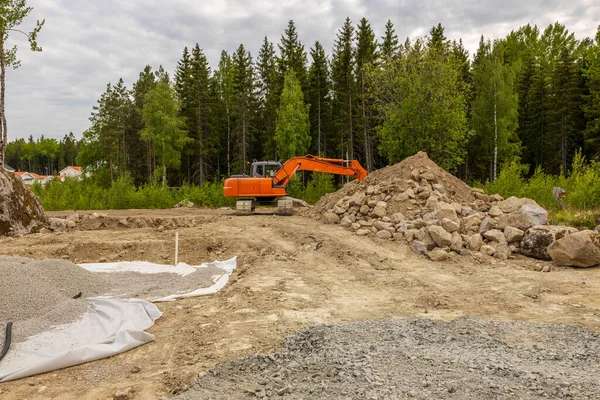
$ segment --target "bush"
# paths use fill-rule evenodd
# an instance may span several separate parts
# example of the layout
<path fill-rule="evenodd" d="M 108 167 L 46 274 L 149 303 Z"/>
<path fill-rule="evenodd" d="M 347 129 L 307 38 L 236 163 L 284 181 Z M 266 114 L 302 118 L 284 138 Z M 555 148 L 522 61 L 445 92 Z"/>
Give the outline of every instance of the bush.
<path fill-rule="evenodd" d="M 580 227 L 593 228 L 600 223 L 600 162 L 587 162 L 581 153 L 577 153 L 573 160 L 569 177 L 549 175 L 545 173 L 538 167 L 531 178 L 524 180 L 523 175 L 528 167 L 514 163 L 508 165 L 503 168 L 497 180 L 493 182 L 487 182 L 482 185 L 487 194 L 498 193 L 505 197 L 513 196 L 533 198 L 540 205 L 551 211 L 550 216 L 551 222 L 557 224 L 565 224 Z M 555 200 L 553 190 L 554 186 L 565 189 L 566 193 L 562 200 Z"/>
<path fill-rule="evenodd" d="M 63 182 L 53 180 L 44 187 L 40 185 L 34 185 L 33 190 L 40 198 L 45 210 L 51 211 L 68 210 L 94 210 L 117 209 L 158 209 L 171 208 L 180 201 L 186 199 L 191 201 L 198 207 L 213 207 L 230 206 L 236 202 L 232 199 L 228 199 L 223 196 L 223 181 L 209 182 L 202 187 L 186 185 L 178 189 L 171 189 L 158 184 L 149 184 L 138 187 L 135 186 L 130 176 L 125 175 L 117 179 L 108 187 L 103 187 L 103 182 L 99 182 L 92 178 L 87 178 L 80 180 L 67 179 Z"/>

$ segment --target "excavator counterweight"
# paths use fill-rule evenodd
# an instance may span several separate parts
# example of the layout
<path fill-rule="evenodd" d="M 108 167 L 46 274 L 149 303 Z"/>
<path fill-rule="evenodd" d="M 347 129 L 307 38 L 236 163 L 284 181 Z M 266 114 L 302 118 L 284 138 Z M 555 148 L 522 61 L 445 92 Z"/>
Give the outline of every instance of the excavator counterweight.
<path fill-rule="evenodd" d="M 291 179 L 297 171 L 310 171 L 328 173 L 353 177 L 360 181 L 364 179 L 368 173 L 357 160 L 348 160 L 324 158 L 307 155 L 293 158 L 287 161 L 283 165 L 276 161 L 261 161 L 253 162 L 250 169 L 252 175 L 234 175 L 224 181 L 224 193 L 225 197 L 240 199 L 235 206 L 239 213 L 248 214 L 252 213 L 256 204 L 273 205 L 276 199 L 283 197 L 287 195 L 286 189 Z M 277 204 L 281 214 L 291 214 L 293 205 L 292 201 L 288 199 L 279 199 Z"/>

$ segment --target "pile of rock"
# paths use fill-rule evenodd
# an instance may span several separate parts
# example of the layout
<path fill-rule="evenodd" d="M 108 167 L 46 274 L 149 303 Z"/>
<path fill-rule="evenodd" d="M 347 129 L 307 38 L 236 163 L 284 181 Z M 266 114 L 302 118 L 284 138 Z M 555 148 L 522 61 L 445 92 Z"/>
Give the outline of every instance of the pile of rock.
<path fill-rule="evenodd" d="M 513 253 L 522 252 L 540 258 L 549 258 L 546 248 L 557 237 L 563 237 L 570 228 L 561 227 L 547 229 L 548 213 L 533 200 L 513 197 L 506 199 L 499 195 L 488 196 L 480 189 L 474 189 L 441 169 L 422 152 L 394 166 L 373 173 L 361 183 L 352 182 L 331 196 L 327 196 L 316 205 L 315 211 L 325 223 L 341 225 L 361 236 L 374 235 L 382 239 L 403 240 L 417 253 L 426 254 L 433 260 L 447 259 L 452 251 L 462 255 L 483 254 L 505 260 Z M 545 242 L 551 237 L 550 243 Z"/>

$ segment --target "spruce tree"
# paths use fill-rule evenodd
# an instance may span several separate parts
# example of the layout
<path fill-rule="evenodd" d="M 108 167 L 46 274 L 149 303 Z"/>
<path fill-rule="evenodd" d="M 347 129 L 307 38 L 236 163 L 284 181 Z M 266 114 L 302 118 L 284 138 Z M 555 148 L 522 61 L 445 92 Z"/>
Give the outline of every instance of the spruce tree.
<path fill-rule="evenodd" d="M 136 182 L 144 181 L 149 182 L 152 176 L 153 169 L 153 154 L 151 141 L 144 142 L 141 138 L 141 132 L 144 127 L 144 122 L 142 117 L 142 113 L 146 100 L 146 96 L 149 91 L 153 89 L 156 84 L 156 78 L 151 68 L 148 64 L 139 75 L 138 79 L 133 86 L 133 105 L 132 121 L 133 131 L 135 132 L 131 149 L 132 168 L 134 172 L 134 178 Z"/>
<path fill-rule="evenodd" d="M 276 92 L 277 76 L 275 52 L 273 44 L 265 36 L 257 58 L 256 64 L 258 83 L 259 107 L 259 121 L 258 136 L 264 147 L 262 156 L 266 159 L 274 159 L 277 155 L 277 148 L 275 140 L 275 129 L 277 118 L 277 108 L 279 101 L 279 97 Z"/>
<path fill-rule="evenodd" d="M 324 48 L 317 40 L 314 46 L 310 51 L 312 62 L 309 71 L 309 87 L 307 97 L 310 105 L 309 114 L 311 136 L 312 152 L 320 156 L 327 156 L 331 153 L 328 150 L 328 140 L 331 136 L 330 127 L 331 106 L 330 93 L 331 86 L 329 68 Z"/>
<path fill-rule="evenodd" d="M 277 93 L 279 94 L 283 88 L 283 81 L 285 73 L 291 70 L 294 71 L 303 91 L 306 91 L 307 83 L 307 56 L 304 46 L 299 39 L 296 27 L 293 20 L 289 20 L 288 25 L 280 39 L 279 48 L 279 56 L 277 59 L 277 64 L 279 75 L 278 88 Z"/>
<path fill-rule="evenodd" d="M 354 34 L 354 28 L 349 17 L 347 17 L 342 27 L 338 32 L 335 39 L 332 60 L 331 74 L 332 80 L 332 116 L 333 128 L 340 139 L 338 146 L 338 153 L 341 158 L 354 158 L 354 150 L 355 142 L 354 133 L 355 129 L 353 117 L 355 90 L 356 81 L 354 76 L 355 64 L 353 46 Z"/>
<path fill-rule="evenodd" d="M 220 128 L 225 134 L 220 147 L 224 149 L 226 169 L 226 175 L 230 177 L 233 158 L 232 156 L 233 146 L 233 136 L 232 132 L 233 128 L 234 84 L 234 77 L 235 73 L 231 57 L 227 52 L 222 51 L 220 56 L 219 65 L 212 79 L 212 85 L 217 99 L 216 112 L 216 122 Z"/>
<path fill-rule="evenodd" d="M 357 83 L 356 102 L 356 112 L 357 116 L 356 121 L 357 132 L 362 133 L 362 138 L 358 141 L 361 145 L 360 158 L 364 163 L 367 170 L 371 172 L 374 168 L 374 163 L 375 145 L 373 141 L 376 123 L 374 117 L 372 102 L 368 95 L 366 84 L 366 75 L 368 71 L 376 62 L 378 58 L 377 49 L 377 43 L 374 32 L 366 18 L 362 18 L 357 28 L 357 42 L 355 54 L 355 62 L 356 70 L 355 74 Z"/>
<path fill-rule="evenodd" d="M 585 97 L 584 112 L 587 121 L 585 131 L 585 141 L 586 153 L 592 158 L 600 161 L 600 27 L 599 25 L 595 38 L 595 43 L 589 47 L 586 56 L 586 65 L 583 71 L 586 81 L 588 93 Z"/>
<path fill-rule="evenodd" d="M 381 37 L 382 41 L 380 46 L 381 56 L 384 61 L 391 60 L 396 56 L 399 49 L 399 43 L 397 35 L 396 35 L 393 23 L 388 19 L 385 26 L 385 31 L 384 36 Z"/>
<path fill-rule="evenodd" d="M 256 107 L 257 103 L 256 94 L 256 84 L 253 61 L 249 52 L 241 44 L 233 55 L 232 59 L 233 73 L 233 84 L 232 109 L 235 122 L 234 121 L 233 135 L 235 138 L 234 169 L 241 172 L 246 173 L 248 170 L 247 162 L 252 159 L 253 151 L 252 146 Z"/>

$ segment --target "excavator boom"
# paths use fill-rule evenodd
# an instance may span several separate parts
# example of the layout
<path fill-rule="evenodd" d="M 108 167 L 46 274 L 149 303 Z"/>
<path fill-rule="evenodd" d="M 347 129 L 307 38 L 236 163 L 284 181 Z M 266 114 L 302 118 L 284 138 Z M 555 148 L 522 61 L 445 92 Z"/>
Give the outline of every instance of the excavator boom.
<path fill-rule="evenodd" d="M 307 155 L 305 156 L 295 157 L 285 162 L 281 168 L 277 171 L 273 177 L 273 182 L 274 186 L 286 186 L 297 171 L 310 171 L 327 173 L 339 175 L 352 176 L 361 182 L 366 177 L 368 173 L 360 164 L 357 160 L 349 160 L 322 158 Z"/>

